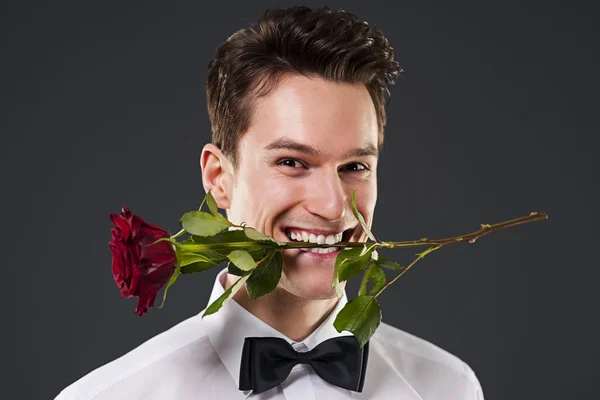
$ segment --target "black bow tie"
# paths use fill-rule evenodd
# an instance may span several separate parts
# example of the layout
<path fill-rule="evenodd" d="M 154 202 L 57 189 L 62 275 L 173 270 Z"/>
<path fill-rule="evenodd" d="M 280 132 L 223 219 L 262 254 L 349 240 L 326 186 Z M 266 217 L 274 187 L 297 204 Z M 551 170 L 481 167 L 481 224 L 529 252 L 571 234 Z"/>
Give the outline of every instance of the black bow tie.
<path fill-rule="evenodd" d="M 308 352 L 297 352 L 285 339 L 272 337 L 250 337 L 245 339 L 241 361 L 239 390 L 252 390 L 256 394 L 266 391 L 278 385 L 286 379 L 294 366 L 299 363 L 309 364 L 322 379 L 332 384 L 352 391 L 361 392 L 363 387 L 368 356 L 368 342 L 361 348 L 355 336 L 343 336 L 329 339 L 324 341 Z"/>

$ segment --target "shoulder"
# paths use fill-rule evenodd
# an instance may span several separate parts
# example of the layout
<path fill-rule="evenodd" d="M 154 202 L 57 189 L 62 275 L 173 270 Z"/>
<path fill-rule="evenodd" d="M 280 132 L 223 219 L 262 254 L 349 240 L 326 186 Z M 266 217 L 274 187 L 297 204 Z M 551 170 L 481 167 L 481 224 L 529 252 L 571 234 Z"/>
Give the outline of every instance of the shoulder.
<path fill-rule="evenodd" d="M 207 368 L 217 361 L 212 359 L 215 355 L 207 336 L 203 329 L 200 314 L 185 320 L 148 340 L 126 354 L 92 371 L 67 387 L 57 396 L 55 400 L 73 400 L 104 399 L 103 394 L 108 393 L 116 386 L 129 386 L 132 377 L 148 382 L 155 378 L 164 381 L 166 375 L 170 378 L 174 376 L 181 376 L 181 370 L 191 370 L 187 367 L 191 363 Z"/>
<path fill-rule="evenodd" d="M 460 385 L 470 392 L 475 393 L 482 398 L 482 391 L 477 377 L 469 365 L 458 357 L 428 341 L 385 323 L 381 323 L 371 340 L 374 350 L 380 352 L 391 367 L 410 381 L 417 390 L 419 385 L 427 386 L 430 382 L 435 381 L 438 387 L 443 387 L 446 383 L 448 387 Z M 422 391 L 427 393 L 428 388 L 422 387 Z"/>

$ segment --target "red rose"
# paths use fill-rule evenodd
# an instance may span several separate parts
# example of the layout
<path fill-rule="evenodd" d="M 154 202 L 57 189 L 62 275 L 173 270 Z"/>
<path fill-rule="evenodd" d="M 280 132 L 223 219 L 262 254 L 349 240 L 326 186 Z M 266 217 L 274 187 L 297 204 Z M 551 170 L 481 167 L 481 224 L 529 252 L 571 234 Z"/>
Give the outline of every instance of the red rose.
<path fill-rule="evenodd" d="M 138 296 L 138 303 L 134 312 L 140 316 L 146 313 L 153 305 L 157 293 L 169 280 L 174 270 L 176 262 L 176 255 L 170 243 L 162 241 L 150 246 L 148 246 L 160 238 L 169 237 L 168 233 L 158 226 L 147 223 L 137 216 L 131 213 L 127 206 L 123 208 L 120 215 L 111 214 L 110 218 L 115 226 L 111 228 L 112 236 L 109 246 L 113 256 L 112 263 L 112 271 L 114 279 L 121 292 L 123 298 Z"/>

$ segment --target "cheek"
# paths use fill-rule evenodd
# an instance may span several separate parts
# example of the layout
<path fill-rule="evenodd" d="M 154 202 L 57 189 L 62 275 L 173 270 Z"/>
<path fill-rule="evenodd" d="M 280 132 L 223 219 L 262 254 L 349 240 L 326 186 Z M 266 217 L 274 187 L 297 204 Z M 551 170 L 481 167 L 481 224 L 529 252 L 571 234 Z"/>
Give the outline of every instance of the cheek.
<path fill-rule="evenodd" d="M 273 233 L 271 231 L 274 224 L 280 216 L 290 209 L 302 198 L 304 187 L 301 183 L 279 175 L 270 175 L 263 173 L 256 172 L 245 174 L 240 176 L 239 185 L 235 190 L 237 217 L 263 232 Z"/>
<path fill-rule="evenodd" d="M 360 186 L 361 187 L 356 187 L 357 191 L 356 196 L 357 208 L 365 218 L 368 225 L 370 225 L 373 219 L 373 215 L 377 200 L 377 186 L 376 181 L 373 181 Z"/>
<path fill-rule="evenodd" d="M 303 187 L 300 183 L 286 177 L 280 175 L 260 173 L 254 173 L 243 178 L 244 186 L 243 192 L 248 201 L 257 205 L 257 207 L 276 208 L 280 205 L 291 202 L 296 198 L 300 198 L 303 192 Z"/>
<path fill-rule="evenodd" d="M 305 196 L 305 185 L 299 180 L 289 179 L 289 177 L 279 175 L 264 178 L 259 186 L 255 191 L 256 198 L 261 200 L 255 203 L 263 217 L 262 221 L 268 225 L 279 222 L 279 220 L 298 204 Z"/>

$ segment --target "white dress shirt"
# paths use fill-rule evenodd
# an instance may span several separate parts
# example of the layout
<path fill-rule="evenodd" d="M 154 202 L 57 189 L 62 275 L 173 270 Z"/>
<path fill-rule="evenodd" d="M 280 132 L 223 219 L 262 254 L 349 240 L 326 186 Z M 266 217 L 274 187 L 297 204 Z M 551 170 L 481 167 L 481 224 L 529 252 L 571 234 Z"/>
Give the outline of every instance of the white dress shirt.
<path fill-rule="evenodd" d="M 348 301 L 345 292 L 333 312 L 311 335 L 301 342 L 295 342 L 257 318 L 231 299 L 215 314 L 202 318 L 203 311 L 147 341 L 123 356 L 98 368 L 67 387 L 57 396 L 55 400 L 162 400 L 171 399 L 186 400 L 197 399 L 304 400 L 379 399 L 410 400 L 483 400 L 483 393 L 477 377 L 469 366 L 457 357 L 426 341 L 384 323 L 380 325 L 370 342 L 368 361 L 363 391 L 359 393 L 340 388 L 323 381 L 308 364 L 297 364 L 282 384 L 257 395 L 238 389 L 241 355 L 245 336 L 278 337 L 286 340 L 298 351 L 308 351 L 326 339 L 351 334 L 345 331 L 339 334 L 333 325 L 336 315 Z M 210 297 L 209 304 L 224 293 L 225 269 L 218 274 Z"/>

